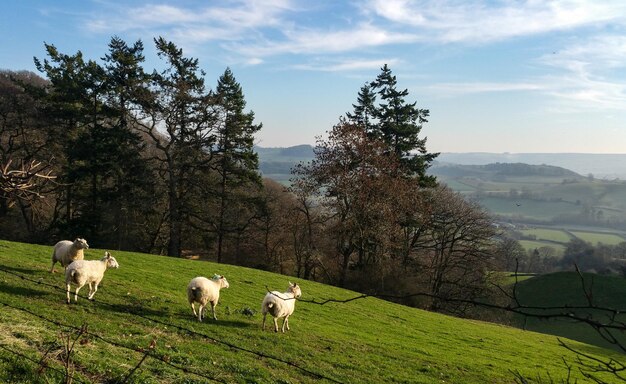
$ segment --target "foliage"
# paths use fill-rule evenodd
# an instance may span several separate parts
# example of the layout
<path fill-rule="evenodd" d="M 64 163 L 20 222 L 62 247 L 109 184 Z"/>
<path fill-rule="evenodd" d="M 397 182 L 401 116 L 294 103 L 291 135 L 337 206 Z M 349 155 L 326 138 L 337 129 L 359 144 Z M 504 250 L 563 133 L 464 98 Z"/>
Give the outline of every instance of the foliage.
<path fill-rule="evenodd" d="M 432 186 L 436 185 L 436 179 L 431 175 L 427 175 L 426 171 L 438 154 L 434 153 L 428 153 L 426 147 L 426 138 L 419 138 L 423 123 L 427 122 L 429 110 L 416 108 L 416 102 L 408 103 L 405 99 L 408 95 L 408 90 L 397 90 L 397 78 L 392 73 L 391 69 L 386 64 L 381 68 L 381 72 L 374 81 L 363 86 L 358 94 L 357 103 L 354 107 L 354 113 L 346 113 L 349 121 L 362 127 L 369 137 L 381 140 L 388 146 L 389 151 L 395 155 L 402 165 L 400 172 L 405 172 L 409 175 L 417 177 L 421 186 Z M 377 97 L 380 97 L 378 105 L 375 104 Z"/>

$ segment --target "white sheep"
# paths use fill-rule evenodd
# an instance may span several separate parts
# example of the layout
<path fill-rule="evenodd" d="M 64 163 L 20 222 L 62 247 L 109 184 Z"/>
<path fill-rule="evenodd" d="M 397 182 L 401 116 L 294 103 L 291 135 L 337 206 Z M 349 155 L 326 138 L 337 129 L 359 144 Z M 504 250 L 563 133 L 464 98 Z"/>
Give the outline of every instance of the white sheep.
<path fill-rule="evenodd" d="M 92 300 L 107 268 L 119 268 L 119 265 L 115 258 L 111 256 L 110 252 L 105 252 L 105 256 L 99 260 L 78 260 L 74 261 L 66 268 L 65 277 L 67 299 L 67 303 L 70 304 L 70 284 L 73 283 L 77 286 L 75 292 L 74 300 L 77 301 L 78 293 L 81 288 L 86 284 L 89 284 L 89 292 L 88 299 Z"/>
<path fill-rule="evenodd" d="M 86 240 L 81 238 L 76 238 L 73 242 L 68 240 L 59 241 L 54 247 L 52 258 L 52 264 L 50 272 L 54 274 L 54 266 L 57 261 L 65 268 L 71 263 L 76 260 L 84 260 L 84 249 L 88 249 L 89 247 Z"/>
<path fill-rule="evenodd" d="M 187 287 L 187 294 L 194 316 L 197 316 L 199 321 L 202 321 L 204 311 L 207 303 L 211 304 L 212 315 L 214 320 L 217 320 L 215 313 L 215 308 L 219 300 L 220 289 L 225 288 L 229 288 L 229 284 L 225 277 L 220 275 L 215 275 L 210 280 L 205 277 L 194 277 L 189 283 Z M 198 313 L 196 313 L 195 304 L 196 302 L 200 304 Z"/>
<path fill-rule="evenodd" d="M 262 305 L 263 322 L 262 329 L 265 330 L 266 315 L 269 314 L 273 317 L 275 332 L 278 332 L 278 318 L 284 318 L 282 328 L 282 332 L 285 333 L 285 326 L 289 331 L 288 318 L 294 312 L 296 299 L 301 296 L 301 288 L 295 283 L 289 282 L 289 286 L 286 292 L 282 293 L 276 291 L 268 292 L 264 298 Z"/>

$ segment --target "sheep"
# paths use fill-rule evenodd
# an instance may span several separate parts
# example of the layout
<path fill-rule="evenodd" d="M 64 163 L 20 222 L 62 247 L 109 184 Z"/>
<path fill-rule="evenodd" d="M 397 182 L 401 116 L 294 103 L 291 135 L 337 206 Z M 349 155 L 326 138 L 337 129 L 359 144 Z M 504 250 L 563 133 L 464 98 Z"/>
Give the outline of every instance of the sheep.
<path fill-rule="evenodd" d="M 115 258 L 111 256 L 110 252 L 105 252 L 105 256 L 99 260 L 77 260 L 72 262 L 66 269 L 65 274 L 65 278 L 67 299 L 67 303 L 70 304 L 70 284 L 73 283 L 77 286 L 75 291 L 74 300 L 77 303 L 78 292 L 85 284 L 89 284 L 89 292 L 88 299 L 92 300 L 107 268 L 119 268 L 119 265 Z"/>
<path fill-rule="evenodd" d="M 262 305 L 263 322 L 262 329 L 265 330 L 266 315 L 269 313 L 273 318 L 275 332 L 278 332 L 278 318 L 284 318 L 282 328 L 282 332 L 285 333 L 285 326 L 289 331 L 288 319 L 295 309 L 295 300 L 301 296 L 301 288 L 295 283 L 289 282 L 289 286 L 286 292 L 282 293 L 276 291 L 268 292 L 264 298 Z"/>
<path fill-rule="evenodd" d="M 229 284 L 225 277 L 221 275 L 215 275 L 210 280 L 205 277 L 194 277 L 189 283 L 187 287 L 187 292 L 188 300 L 191 306 L 194 316 L 197 316 L 198 320 L 202 323 L 203 313 L 208 302 L 211 304 L 212 315 L 214 320 L 217 320 L 215 312 L 215 308 L 219 300 L 220 289 L 225 288 L 229 288 Z M 196 302 L 200 304 L 198 312 L 196 314 L 195 304 Z"/>
<path fill-rule="evenodd" d="M 84 260 L 84 249 L 88 249 L 89 247 L 86 240 L 81 238 L 76 238 L 73 242 L 68 240 L 59 241 L 54 247 L 52 258 L 52 264 L 50 272 L 55 273 L 54 266 L 57 261 L 65 268 L 71 263 L 76 260 Z"/>

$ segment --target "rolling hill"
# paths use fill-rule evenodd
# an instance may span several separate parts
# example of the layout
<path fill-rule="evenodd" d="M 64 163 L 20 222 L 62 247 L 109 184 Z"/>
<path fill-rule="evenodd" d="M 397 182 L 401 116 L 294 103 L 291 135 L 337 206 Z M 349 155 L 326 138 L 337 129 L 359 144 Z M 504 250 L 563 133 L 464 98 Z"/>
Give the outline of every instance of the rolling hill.
<path fill-rule="evenodd" d="M 442 153 L 428 170 L 441 182 L 470 199 L 477 201 L 499 221 L 516 224 L 549 227 L 561 230 L 578 230 L 608 233 L 619 238 L 626 238 L 626 184 L 623 180 L 626 176 L 626 155 L 570 154 L 536 154 Z M 307 162 L 314 157 L 313 149 L 309 144 L 286 148 L 255 148 L 259 153 L 261 173 L 265 176 L 288 186 L 291 168 L 299 162 Z M 543 243 L 538 246 L 553 246 L 548 243 Z"/>
<path fill-rule="evenodd" d="M 360 383 L 512 383 L 516 373 L 533 378 L 548 377 L 559 382 L 569 374 L 562 360 L 572 364 L 576 363 L 576 356 L 559 345 L 555 337 L 477 321 L 464 320 L 407 307 L 373 298 L 318 304 L 323 299 L 345 300 L 359 296 L 354 292 L 307 281 L 298 281 L 304 294 L 290 320 L 291 331 L 284 334 L 261 330 L 260 302 L 268 289 L 284 290 L 292 277 L 227 265 L 127 252 L 113 252 L 120 265 L 120 269 L 107 271 L 93 302 L 80 298 L 78 304 L 65 305 L 62 274 L 49 274 L 51 246 L 46 246 L 0 241 L 0 382 L 61 382 L 63 375 L 64 340 L 74 340 L 82 333 L 74 345 L 71 360 L 76 371 L 76 382 L 195 383 L 214 382 L 237 383 L 302 383 L 325 382 Z M 185 287 L 190 279 L 198 275 L 211 276 L 215 273 L 225 274 L 231 287 L 222 291 L 217 313 L 218 321 L 199 322 L 193 317 L 185 296 Z M 608 350 L 571 341 L 570 345 L 598 357 L 624 357 Z M 86 259 L 98 259 L 105 251 L 88 249 Z M 575 378 L 581 378 L 578 370 L 571 370 Z"/>
<path fill-rule="evenodd" d="M 588 302 L 582 287 L 581 278 L 576 272 L 560 272 L 535 277 L 520 282 L 517 287 L 517 297 L 522 304 L 531 307 L 546 307 L 565 306 L 572 307 L 571 312 L 576 312 L 583 317 L 589 315 L 604 322 L 608 322 L 612 312 L 598 309 L 573 309 L 587 306 Z M 560 318 L 545 319 L 527 318 L 519 316 L 516 320 L 517 325 L 525 329 L 565 337 L 587 343 L 610 348 L 614 347 L 588 326 L 568 319 Z M 626 297 L 626 282 L 623 277 L 611 276 L 603 276 L 585 273 L 583 277 L 586 289 L 590 290 L 594 305 L 599 308 L 623 309 L 625 305 L 624 297 Z M 618 331 L 613 331 L 613 335 L 622 344 L 626 345 L 626 335 Z M 626 314 L 617 314 L 615 320 L 622 322 L 626 321 Z M 539 312 L 547 314 L 556 312 L 547 310 Z"/>

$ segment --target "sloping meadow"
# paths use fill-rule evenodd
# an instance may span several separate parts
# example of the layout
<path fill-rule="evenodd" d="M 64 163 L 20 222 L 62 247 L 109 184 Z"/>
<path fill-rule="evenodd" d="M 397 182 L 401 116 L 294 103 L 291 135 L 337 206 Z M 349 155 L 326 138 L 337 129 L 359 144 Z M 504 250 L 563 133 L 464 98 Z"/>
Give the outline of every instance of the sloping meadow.
<path fill-rule="evenodd" d="M 112 252 L 121 268 L 107 271 L 93 302 L 86 300 L 88 288 L 84 286 L 77 303 L 66 304 L 62 268 L 57 263 L 55 275 L 49 272 L 52 247 L 0 241 L 0 382 L 62 382 L 68 371 L 74 371 L 74 382 L 194 383 L 215 382 L 238 383 L 300 383 L 325 382 L 358 383 L 513 383 L 517 376 L 561 382 L 569 376 L 582 378 L 576 366 L 576 355 L 562 347 L 554 337 L 481 322 L 458 319 L 390 303 L 374 298 L 364 298 L 343 303 L 329 302 L 323 305 L 311 302 L 329 299 L 344 300 L 359 296 L 355 292 L 266 272 L 227 265 L 127 252 Z M 261 330 L 261 302 L 268 289 L 284 291 L 290 281 L 300 283 L 303 294 L 289 323 L 292 329 L 284 334 Z M 209 316 L 202 324 L 194 317 L 186 297 L 186 285 L 194 276 L 225 275 L 231 288 L 222 289 L 215 322 Z M 568 341 L 568 345 L 599 357 L 617 356 L 604 349 Z M 104 250 L 88 249 L 85 259 L 100 259 Z M 575 367 L 568 369 L 563 359 Z"/>

